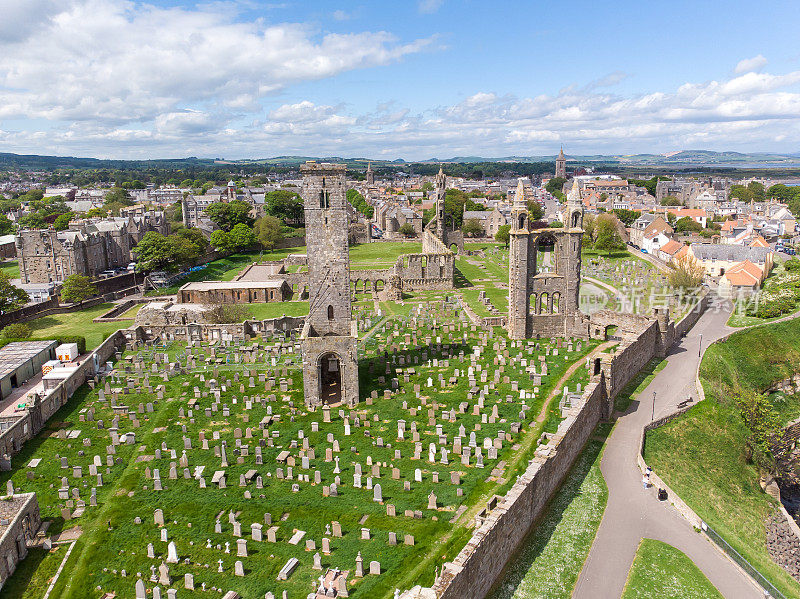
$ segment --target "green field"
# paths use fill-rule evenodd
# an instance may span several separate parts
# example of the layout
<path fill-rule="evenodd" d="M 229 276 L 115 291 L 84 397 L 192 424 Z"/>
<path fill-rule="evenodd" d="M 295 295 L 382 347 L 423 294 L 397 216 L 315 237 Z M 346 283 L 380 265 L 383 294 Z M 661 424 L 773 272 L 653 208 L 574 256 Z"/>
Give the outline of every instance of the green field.
<path fill-rule="evenodd" d="M 670 545 L 653 539 L 643 539 L 638 549 L 621 599 L 650 599 L 656 597 L 663 599 L 722 599 L 722 596 L 693 562 L 682 552 Z"/>
<path fill-rule="evenodd" d="M 608 497 L 608 490 L 600 470 L 603 443 L 594 439 L 589 441 L 540 521 L 524 542 L 519 554 L 508 564 L 502 584 L 490 595 L 490 599 L 569 599 L 598 529 Z M 595 434 L 601 434 L 599 427 Z M 606 428 L 605 436 L 611 430 Z"/>
<path fill-rule="evenodd" d="M 282 316 L 304 316 L 308 314 L 309 306 L 308 301 L 293 301 L 289 302 L 261 303 L 251 304 L 247 306 L 253 318 L 260 320 L 274 318 L 278 318 Z"/>
<path fill-rule="evenodd" d="M 96 306 L 71 312 L 51 315 L 34 319 L 26 323 L 31 327 L 34 337 L 42 337 L 68 335 L 82 336 L 86 338 L 86 350 L 92 350 L 101 343 L 107 335 L 121 328 L 126 328 L 131 325 L 131 321 L 124 321 L 93 324 L 93 319 L 101 315 L 113 307 L 112 303 L 104 303 Z"/>
<path fill-rule="evenodd" d="M 738 410 L 731 400 L 731 393 L 740 388 L 763 392 L 776 382 L 794 374 L 800 363 L 800 321 L 796 320 L 756 328 L 736 333 L 724 342 L 711 345 L 705 353 L 699 372 L 707 398 L 677 419 L 647 433 L 645 455 L 648 463 L 693 510 L 788 597 L 800 597 L 800 584 L 772 561 L 767 552 L 765 522 L 777 507 L 775 501 L 761 490 L 759 470 L 746 459 L 745 448 L 749 432 Z M 800 414 L 800 402 L 796 396 L 785 397 L 774 394 L 770 397 L 782 421 L 786 422 Z"/>

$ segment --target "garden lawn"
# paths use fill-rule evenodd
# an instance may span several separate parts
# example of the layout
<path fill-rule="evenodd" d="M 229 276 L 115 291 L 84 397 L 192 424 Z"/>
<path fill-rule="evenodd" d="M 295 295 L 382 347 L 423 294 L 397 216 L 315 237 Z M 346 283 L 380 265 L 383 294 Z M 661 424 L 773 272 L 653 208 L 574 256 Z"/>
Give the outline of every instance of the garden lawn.
<path fill-rule="evenodd" d="M 18 262 L 17 260 L 11 260 L 0 262 L 0 270 L 4 273 L 11 279 L 16 279 L 20 278 L 20 272 Z"/>
<path fill-rule="evenodd" d="M 104 303 L 92 307 L 67 313 L 63 313 L 40 317 L 27 322 L 33 332 L 32 336 L 38 338 L 50 336 L 82 336 L 86 338 L 86 347 L 87 351 L 95 348 L 110 334 L 122 328 L 126 328 L 132 324 L 128 321 L 123 321 L 104 323 L 93 323 L 92 320 L 112 308 L 114 304 Z"/>
<path fill-rule="evenodd" d="M 308 301 L 293 301 L 291 302 L 257 303 L 249 304 L 248 308 L 254 319 L 261 320 L 273 318 L 278 318 L 282 316 L 304 316 L 308 314 L 309 306 Z"/>
<path fill-rule="evenodd" d="M 700 570 L 686 555 L 671 545 L 652 539 L 643 539 L 637 551 L 622 598 L 623 599 L 650 599 L 656 597 L 663 599 L 723 599 L 721 595 Z"/>
<path fill-rule="evenodd" d="M 509 564 L 502 582 L 490 595 L 490 599 L 569 599 L 598 529 L 608 497 L 608 490 L 600 470 L 603 442 L 592 439 L 587 444 L 541 519 L 523 543 L 521 551 Z M 611 429 L 607 428 L 603 434 L 608 435 Z M 599 427 L 594 434 L 601 434 Z"/>

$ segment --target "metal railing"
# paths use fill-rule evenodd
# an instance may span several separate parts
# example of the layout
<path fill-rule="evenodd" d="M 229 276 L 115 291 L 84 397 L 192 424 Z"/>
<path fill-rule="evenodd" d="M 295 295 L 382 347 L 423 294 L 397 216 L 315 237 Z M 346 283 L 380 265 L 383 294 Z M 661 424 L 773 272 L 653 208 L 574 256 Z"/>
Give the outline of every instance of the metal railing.
<path fill-rule="evenodd" d="M 762 587 L 763 590 L 767 592 L 769 597 L 776 599 L 787 599 L 784 595 L 751 564 L 718 534 L 713 528 L 703 521 L 702 528 L 709 538 L 718 546 L 735 562 Z"/>

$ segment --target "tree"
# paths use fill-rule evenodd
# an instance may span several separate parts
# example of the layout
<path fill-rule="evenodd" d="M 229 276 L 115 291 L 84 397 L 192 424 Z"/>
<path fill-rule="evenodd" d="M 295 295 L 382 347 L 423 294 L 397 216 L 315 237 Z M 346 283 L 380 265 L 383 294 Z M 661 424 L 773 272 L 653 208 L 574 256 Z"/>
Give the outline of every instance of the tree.
<path fill-rule="evenodd" d="M 194 247 L 196 256 L 199 256 L 205 252 L 208 245 L 208 242 L 203 235 L 201 231 L 197 229 L 180 227 L 176 230 L 174 234 L 189 241 Z"/>
<path fill-rule="evenodd" d="M 497 232 L 495 236 L 495 240 L 501 243 L 503 243 L 506 248 L 509 246 L 510 240 L 510 233 L 511 225 L 503 225 L 499 227 Z"/>
<path fill-rule="evenodd" d="M 55 220 L 53 224 L 55 230 L 58 231 L 66 230 L 68 228 L 70 220 L 74 217 L 74 214 L 70 212 L 63 214 L 59 215 Z"/>
<path fill-rule="evenodd" d="M 414 228 L 410 223 L 406 222 L 398 230 L 398 232 L 407 238 L 415 236 L 416 232 Z"/>
<path fill-rule="evenodd" d="M 97 294 L 97 289 L 89 277 L 78 274 L 71 274 L 64 280 L 61 291 L 61 298 L 64 302 L 71 303 L 81 303 L 85 300 Z"/>
<path fill-rule="evenodd" d="M 28 339 L 32 334 L 32 330 L 30 326 L 24 323 L 12 323 L 3 328 L 0 332 L 0 336 L 4 339 Z"/>
<path fill-rule="evenodd" d="M 675 231 L 679 233 L 688 232 L 701 232 L 703 229 L 702 225 L 701 225 L 689 217 L 683 217 L 676 221 L 675 227 Z"/>
<path fill-rule="evenodd" d="M 128 193 L 125 189 L 119 187 L 115 187 L 105 194 L 105 204 L 108 205 L 112 204 L 116 205 L 129 206 L 133 204 Z"/>
<path fill-rule="evenodd" d="M 254 225 L 253 229 L 259 243 L 266 249 L 273 249 L 283 238 L 280 220 L 276 217 L 267 215 L 257 220 Z"/>
<path fill-rule="evenodd" d="M 366 217 L 371 219 L 374 214 L 374 207 L 367 202 L 363 195 L 354 189 L 348 189 L 346 196 L 348 201 L 355 209 Z"/>
<path fill-rule="evenodd" d="M 216 202 L 211 204 L 206 208 L 205 213 L 211 221 L 215 223 L 220 229 L 226 232 L 230 231 L 238 224 L 244 224 L 248 226 L 252 226 L 254 220 L 249 215 L 251 208 L 247 203 L 238 200 L 230 202 Z"/>
<path fill-rule="evenodd" d="M 683 204 L 677 197 L 673 196 L 665 196 L 660 203 L 663 206 L 682 206 Z"/>
<path fill-rule="evenodd" d="M 594 249 L 600 251 L 604 251 L 608 254 L 615 250 L 625 250 L 625 244 L 618 231 L 619 221 L 613 214 L 607 213 L 597 217 L 595 224 L 595 236 Z"/>
<path fill-rule="evenodd" d="M 583 244 L 588 248 L 592 248 L 595 241 L 596 229 L 596 219 L 594 215 L 588 214 L 584 216 L 583 225 L 584 234 L 583 239 Z"/>
<path fill-rule="evenodd" d="M 467 237 L 478 237 L 483 236 L 485 232 L 483 227 L 478 219 L 471 218 L 463 222 L 462 228 L 462 233 Z"/>
<path fill-rule="evenodd" d="M 739 389 L 735 395 L 736 405 L 749 432 L 746 442 L 746 449 L 748 460 L 756 464 L 762 472 L 776 473 L 776 443 L 781 437 L 781 427 L 779 414 L 766 394 L 758 393 L 748 389 Z"/>
<path fill-rule="evenodd" d="M 232 252 L 233 248 L 229 233 L 221 229 L 218 229 L 211 234 L 210 238 L 210 242 L 213 247 L 219 251 L 226 252 Z"/>
<path fill-rule="evenodd" d="M 177 267 L 180 263 L 173 254 L 175 248 L 175 244 L 170 242 L 166 236 L 154 231 L 149 231 L 144 236 L 137 246 L 132 250 L 137 260 L 137 270 L 153 270 Z"/>
<path fill-rule="evenodd" d="M 304 210 L 302 198 L 297 193 L 287 190 L 279 189 L 266 194 L 265 199 L 266 209 L 268 214 L 281 220 L 285 223 L 295 226 L 301 226 L 304 221 Z"/>
<path fill-rule="evenodd" d="M 0 315 L 20 307 L 26 304 L 29 300 L 28 294 L 23 290 L 11 284 L 10 279 L 6 273 L 0 271 Z"/>
<path fill-rule="evenodd" d="M 536 221 L 541 220 L 544 216 L 544 210 L 540 203 L 536 200 L 532 199 L 527 201 L 527 209 L 530 221 Z"/>
<path fill-rule="evenodd" d="M 228 234 L 232 245 L 235 251 L 246 249 L 256 244 L 258 242 L 256 235 L 251 227 L 242 223 L 238 223 Z"/>
<path fill-rule="evenodd" d="M 552 177 L 548 182 L 545 187 L 548 192 L 555 197 L 562 199 L 564 195 L 562 191 L 563 187 L 566 182 L 566 179 L 561 177 Z"/>
<path fill-rule="evenodd" d="M 632 210 L 624 209 L 613 209 L 611 212 L 615 214 L 624 225 L 629 226 L 641 215 L 641 211 Z"/>
<path fill-rule="evenodd" d="M 563 222 L 557 220 L 550 223 L 549 223 L 548 227 L 551 228 L 563 228 L 564 226 Z"/>
<path fill-rule="evenodd" d="M 683 256 L 670 263 L 671 272 L 668 275 L 668 280 L 671 286 L 685 290 L 699 287 L 703 281 L 705 273 L 703 266 L 689 256 Z"/>
<path fill-rule="evenodd" d="M 6 235 L 12 233 L 14 229 L 12 221 L 4 214 L 0 214 L 0 235 Z"/>

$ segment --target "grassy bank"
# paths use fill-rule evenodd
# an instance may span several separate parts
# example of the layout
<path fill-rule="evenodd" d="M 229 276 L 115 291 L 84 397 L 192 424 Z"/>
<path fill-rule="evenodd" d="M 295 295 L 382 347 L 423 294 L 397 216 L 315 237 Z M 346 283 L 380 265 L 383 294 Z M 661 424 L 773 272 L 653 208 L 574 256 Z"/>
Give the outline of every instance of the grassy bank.
<path fill-rule="evenodd" d="M 592 439 L 584 449 L 539 523 L 525 541 L 519 555 L 510 562 L 504 580 L 490 596 L 491 599 L 566 599 L 570 597 L 599 526 L 608 497 L 608 491 L 600 470 L 600 463 L 604 443 Z"/>
<path fill-rule="evenodd" d="M 649 599 L 656 597 L 663 599 L 722 599 L 722 596 L 693 562 L 683 553 L 671 545 L 652 539 L 643 539 L 637 551 L 622 598 L 623 599 Z"/>
<path fill-rule="evenodd" d="M 700 373 L 707 399 L 673 421 L 648 433 L 646 443 L 646 460 L 692 509 L 788 597 L 800 597 L 800 585 L 770 559 L 766 549 L 765 521 L 776 507 L 776 502 L 760 489 L 758 469 L 746 459 L 745 444 L 749 432 L 730 396 L 730 389 L 742 388 L 764 392 L 773 384 L 793 374 L 800 363 L 800 322 L 789 321 L 736 333 L 727 340 L 709 347 L 701 364 Z M 800 413 L 800 406 L 796 397 L 772 396 L 781 418 L 785 421 Z"/>

